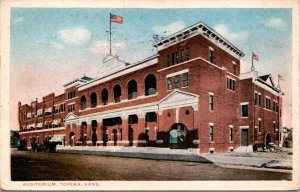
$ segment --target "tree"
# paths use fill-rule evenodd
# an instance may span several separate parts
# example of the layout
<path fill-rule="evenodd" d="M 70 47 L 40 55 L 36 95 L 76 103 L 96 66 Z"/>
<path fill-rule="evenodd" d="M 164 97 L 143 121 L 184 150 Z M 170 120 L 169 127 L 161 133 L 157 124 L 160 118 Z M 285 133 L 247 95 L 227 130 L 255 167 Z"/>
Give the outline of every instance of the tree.
<path fill-rule="evenodd" d="M 11 130 L 10 133 L 10 143 L 11 147 L 18 147 L 19 141 L 19 132 L 14 130 Z"/>

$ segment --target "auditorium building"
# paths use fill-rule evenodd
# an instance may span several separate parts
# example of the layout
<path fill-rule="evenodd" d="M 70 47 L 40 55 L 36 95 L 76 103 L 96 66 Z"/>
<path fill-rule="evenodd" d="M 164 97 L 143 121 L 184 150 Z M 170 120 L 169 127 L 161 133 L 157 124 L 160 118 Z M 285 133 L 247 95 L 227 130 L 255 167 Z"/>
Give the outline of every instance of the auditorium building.
<path fill-rule="evenodd" d="M 28 148 L 34 143 L 42 144 L 50 141 L 61 141 L 64 146 L 89 146 L 162 147 L 174 149 L 198 149 L 200 153 L 226 152 L 241 149 L 250 149 L 255 143 L 266 144 L 271 142 L 275 144 L 281 144 L 282 116 L 282 91 L 274 84 L 271 74 L 260 75 L 254 70 L 244 74 L 240 74 L 240 60 L 244 53 L 210 27 L 201 22 L 184 29 L 155 43 L 157 54 L 135 63 L 128 63 L 121 60 L 117 56 L 109 54 L 103 59 L 99 69 L 99 76 L 94 78 L 84 76 L 64 84 L 64 93 L 57 95 L 53 93 L 44 96 L 41 100 L 37 99 L 29 104 L 18 103 L 18 115 L 20 140 L 26 141 Z"/>

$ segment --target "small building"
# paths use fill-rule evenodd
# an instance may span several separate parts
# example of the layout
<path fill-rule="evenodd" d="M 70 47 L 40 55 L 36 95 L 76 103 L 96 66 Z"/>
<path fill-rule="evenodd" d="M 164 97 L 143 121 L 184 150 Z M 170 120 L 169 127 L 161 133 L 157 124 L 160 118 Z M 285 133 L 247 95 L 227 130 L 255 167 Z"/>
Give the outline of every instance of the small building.
<path fill-rule="evenodd" d="M 59 137 L 66 146 L 83 145 L 112 146 L 144 146 L 165 147 L 175 149 L 181 149 L 196 148 L 201 153 L 224 152 L 241 149 L 250 149 L 254 143 L 281 143 L 282 100 L 281 96 L 282 92 L 273 82 L 271 75 L 259 76 L 256 70 L 240 75 L 240 58 L 244 56 L 243 52 L 207 25 L 201 22 L 184 29 L 154 44 L 157 49 L 157 54 L 135 63 L 128 63 L 121 60 L 116 55 L 106 55 L 97 71 L 99 75 L 94 78 L 85 76 L 64 84 L 65 92 L 57 96 L 53 93 L 43 97 L 41 102 L 37 100 L 29 104 L 22 105 L 19 101 L 20 140 L 27 140 L 28 147 L 32 142 L 43 143 L 54 137 L 57 141 Z"/>

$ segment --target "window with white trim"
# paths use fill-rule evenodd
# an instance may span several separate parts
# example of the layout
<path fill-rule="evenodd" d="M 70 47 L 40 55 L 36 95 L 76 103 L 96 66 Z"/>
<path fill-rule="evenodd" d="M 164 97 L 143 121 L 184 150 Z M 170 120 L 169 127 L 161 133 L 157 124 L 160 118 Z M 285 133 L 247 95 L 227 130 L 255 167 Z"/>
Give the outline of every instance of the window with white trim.
<path fill-rule="evenodd" d="M 213 125 L 209 125 L 209 141 L 212 142 L 213 142 Z"/>
<path fill-rule="evenodd" d="M 248 104 L 242 104 L 241 107 L 241 116 L 244 118 L 248 117 Z"/>
<path fill-rule="evenodd" d="M 229 141 L 233 141 L 233 128 L 231 127 L 229 127 Z"/>
<path fill-rule="evenodd" d="M 209 49 L 208 55 L 208 59 L 210 63 L 213 63 L 213 50 Z"/>
<path fill-rule="evenodd" d="M 180 75 L 176 75 L 175 78 L 175 88 L 180 88 Z"/>
<path fill-rule="evenodd" d="M 271 106 L 270 108 L 271 101 L 270 98 L 266 97 L 265 98 L 265 108 L 270 110 Z"/>
<path fill-rule="evenodd" d="M 183 73 L 183 87 L 189 86 L 188 85 L 188 73 Z"/>
<path fill-rule="evenodd" d="M 254 96 L 254 105 L 257 105 L 258 95 L 255 91 Z"/>
<path fill-rule="evenodd" d="M 209 94 L 209 111 L 213 111 L 214 106 L 213 95 L 214 94 Z"/>
<path fill-rule="evenodd" d="M 258 119 L 258 132 L 261 132 L 261 126 L 262 128 L 261 120 L 262 119 Z"/>
<path fill-rule="evenodd" d="M 172 77 L 168 77 L 170 78 L 167 78 L 167 90 L 169 90 L 167 91 L 172 90 Z"/>
<path fill-rule="evenodd" d="M 276 133 L 276 122 L 273 121 L 273 133 Z"/>
<path fill-rule="evenodd" d="M 235 80 L 227 77 L 227 89 L 234 91 L 235 91 Z"/>

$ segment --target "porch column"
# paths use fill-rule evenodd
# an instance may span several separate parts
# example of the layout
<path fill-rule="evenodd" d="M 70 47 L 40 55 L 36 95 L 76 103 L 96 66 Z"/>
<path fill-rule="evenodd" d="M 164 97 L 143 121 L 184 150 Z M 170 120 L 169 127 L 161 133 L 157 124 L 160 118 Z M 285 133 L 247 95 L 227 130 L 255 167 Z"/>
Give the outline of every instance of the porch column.
<path fill-rule="evenodd" d="M 122 145 L 125 146 L 129 146 L 128 133 L 128 116 L 126 115 L 122 115 L 121 119 L 122 117 Z"/>
<path fill-rule="evenodd" d="M 145 113 L 139 113 L 138 116 L 138 124 L 136 134 L 137 132 L 137 137 L 136 137 L 138 141 L 137 146 L 144 146 L 145 144 L 145 134 L 144 136 L 145 130 L 144 131 L 145 127 Z"/>

